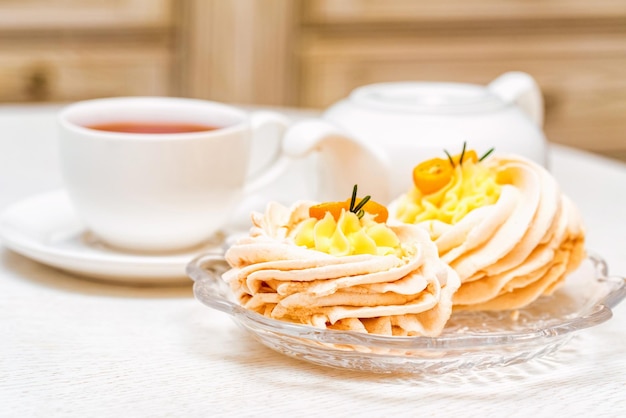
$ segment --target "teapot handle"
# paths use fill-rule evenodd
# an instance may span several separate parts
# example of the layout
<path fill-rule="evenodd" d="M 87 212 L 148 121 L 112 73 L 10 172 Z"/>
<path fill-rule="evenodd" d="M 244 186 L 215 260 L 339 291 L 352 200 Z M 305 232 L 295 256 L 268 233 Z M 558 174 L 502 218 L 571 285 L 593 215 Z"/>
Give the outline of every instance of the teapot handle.
<path fill-rule="evenodd" d="M 543 98 L 539 87 L 533 77 L 526 73 L 522 72 L 508 72 L 503 74 L 489 84 L 488 89 L 507 103 L 513 103 L 519 106 L 534 123 L 540 128 L 543 126 L 544 116 Z"/>
<path fill-rule="evenodd" d="M 283 139 L 283 153 L 293 158 L 300 158 L 316 153 L 319 158 L 317 193 L 316 199 L 322 201 L 343 200 L 350 195 L 353 186 L 357 184 L 363 193 L 372 195 L 376 200 L 383 202 L 390 200 L 388 163 L 383 153 L 379 150 L 370 145 L 354 139 L 332 124 L 320 119 L 303 120 L 289 128 Z"/>

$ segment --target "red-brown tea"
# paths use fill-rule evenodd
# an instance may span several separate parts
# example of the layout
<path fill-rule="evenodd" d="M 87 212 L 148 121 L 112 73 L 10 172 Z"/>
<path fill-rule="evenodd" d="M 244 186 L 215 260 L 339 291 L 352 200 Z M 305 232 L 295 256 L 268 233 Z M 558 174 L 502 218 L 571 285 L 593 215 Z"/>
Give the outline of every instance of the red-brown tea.
<path fill-rule="evenodd" d="M 125 133 L 154 134 L 169 134 L 186 133 L 210 131 L 219 129 L 219 127 L 206 125 L 183 123 L 163 123 L 141 122 L 111 122 L 86 126 L 87 128 L 102 131 Z"/>

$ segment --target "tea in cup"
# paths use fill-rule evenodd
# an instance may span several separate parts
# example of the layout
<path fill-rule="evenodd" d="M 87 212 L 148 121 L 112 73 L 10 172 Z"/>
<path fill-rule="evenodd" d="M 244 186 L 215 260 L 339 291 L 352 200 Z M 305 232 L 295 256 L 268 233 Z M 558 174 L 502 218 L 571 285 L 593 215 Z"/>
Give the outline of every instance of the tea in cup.
<path fill-rule="evenodd" d="M 191 99 L 156 97 L 129 97 L 89 100 L 69 105 L 58 115 L 60 164 L 65 187 L 76 212 L 90 231 L 107 244 L 124 249 L 139 251 L 171 251 L 193 247 L 207 240 L 226 223 L 232 211 L 246 195 L 275 179 L 283 170 L 284 162 L 280 154 L 280 139 L 287 126 L 286 118 L 276 113 L 268 112 L 247 113 L 234 107 L 214 102 Z M 265 156 L 251 159 L 253 149 L 264 150 Z"/>

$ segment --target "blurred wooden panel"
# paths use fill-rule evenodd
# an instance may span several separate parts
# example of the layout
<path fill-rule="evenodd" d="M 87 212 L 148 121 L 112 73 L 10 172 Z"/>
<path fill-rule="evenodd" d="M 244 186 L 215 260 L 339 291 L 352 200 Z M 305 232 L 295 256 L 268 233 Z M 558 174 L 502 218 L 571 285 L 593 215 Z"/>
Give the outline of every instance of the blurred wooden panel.
<path fill-rule="evenodd" d="M 0 31 L 13 30 L 25 31 L 32 30 L 39 31 L 60 28 L 66 30 L 71 29 L 122 28 L 130 28 L 134 29 L 166 27 L 172 25 L 172 11 L 174 0 L 24 0 L 1 0 L 0 5 Z"/>
<path fill-rule="evenodd" d="M 511 20 L 579 19 L 614 18 L 626 16 L 626 2 L 622 0 L 550 0 L 540 1 L 518 0 L 483 0 L 477 1 L 457 0 L 308 0 L 303 3 L 303 16 L 307 23 L 327 24 L 342 23 L 360 23 L 403 22 L 418 23 L 438 21 L 505 21 L 510 23 Z"/>
<path fill-rule="evenodd" d="M 63 46 L 56 43 L 4 42 L 0 46 L 0 101 L 8 102 L 57 101 L 71 101 L 99 97 L 131 95 L 167 95 L 171 93 L 172 62 L 169 52 L 161 46 L 138 42 L 108 43 L 74 43 Z"/>
<path fill-rule="evenodd" d="M 182 24 L 178 47 L 180 57 L 178 79 L 181 94 L 192 97 L 239 103 L 273 105 L 284 105 L 294 102 L 295 58 L 293 53 L 294 29 L 298 22 L 296 18 L 296 3 L 292 0 L 238 0 L 234 1 L 214 0 L 186 0 L 181 11 Z"/>
<path fill-rule="evenodd" d="M 423 36 L 408 34 L 333 35 L 311 34 L 304 40 L 301 55 L 302 80 L 300 105 L 323 108 L 343 97 L 358 86 L 375 82 L 409 80 L 455 81 L 485 84 L 504 72 L 514 70 L 528 72 L 536 78 L 544 93 L 546 104 L 546 132 L 551 141 L 594 150 L 625 149 L 626 79 L 624 72 L 626 65 L 626 34 L 599 34 L 582 32 L 562 34 L 539 34 L 499 33 L 495 36 L 482 34 L 467 34 L 460 36 Z"/>
<path fill-rule="evenodd" d="M 132 95 L 164 95 L 173 93 L 174 63 L 172 47 L 176 20 L 176 0 L 0 0 L 0 102 L 35 102 L 68 101 L 107 96 Z"/>

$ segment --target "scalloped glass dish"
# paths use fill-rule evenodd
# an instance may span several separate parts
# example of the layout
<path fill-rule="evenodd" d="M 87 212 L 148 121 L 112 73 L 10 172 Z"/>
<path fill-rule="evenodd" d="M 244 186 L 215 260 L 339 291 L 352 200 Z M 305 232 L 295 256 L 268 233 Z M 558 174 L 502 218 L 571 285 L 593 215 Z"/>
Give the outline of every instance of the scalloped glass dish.
<path fill-rule="evenodd" d="M 590 256 L 577 271 L 570 275 L 563 286 L 552 295 L 542 297 L 527 307 L 513 312 L 455 312 L 439 337 L 392 337 L 323 329 L 275 320 L 245 309 L 237 303 L 228 285 L 222 280 L 221 275 L 229 267 L 221 256 L 205 255 L 196 258 L 187 266 L 187 273 L 195 281 L 194 292 L 196 298 L 206 305 L 231 315 L 235 322 L 263 344 L 283 354 L 324 366 L 382 373 L 425 374 L 440 374 L 453 371 L 485 368 L 520 363 L 555 351 L 570 339 L 575 332 L 603 323 L 612 317 L 612 308 L 626 296 L 626 279 L 619 277 L 608 277 L 607 265 L 599 256 Z"/>

